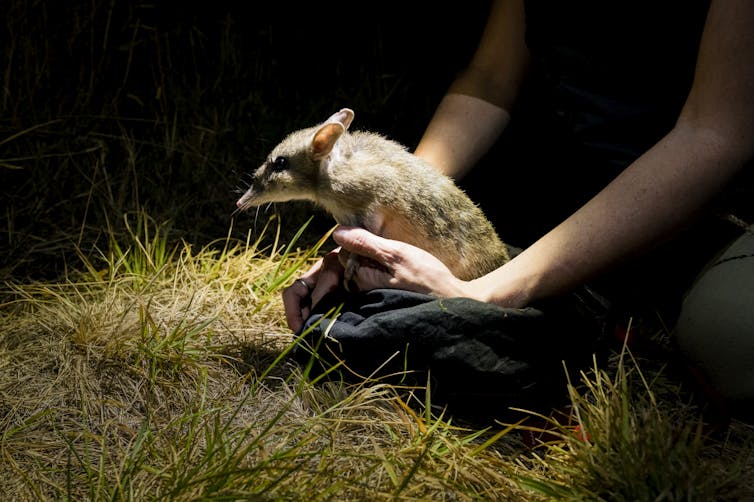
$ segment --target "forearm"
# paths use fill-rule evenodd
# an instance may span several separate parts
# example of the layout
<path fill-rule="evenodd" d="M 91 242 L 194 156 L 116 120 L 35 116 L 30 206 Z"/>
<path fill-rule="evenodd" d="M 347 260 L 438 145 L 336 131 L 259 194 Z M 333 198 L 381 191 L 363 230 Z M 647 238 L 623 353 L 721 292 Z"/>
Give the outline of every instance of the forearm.
<path fill-rule="evenodd" d="M 642 252 L 671 235 L 690 220 L 720 189 L 742 165 L 744 157 L 714 134 L 693 128 L 678 127 L 640 158 L 583 207 L 507 264 L 496 271 L 469 284 L 472 297 L 508 306 L 522 306 L 536 299 L 559 294 L 587 281 L 604 270 Z"/>
<path fill-rule="evenodd" d="M 518 95 L 527 71 L 529 55 L 525 43 L 525 26 L 522 0 L 496 0 L 492 5 L 489 18 L 479 44 L 468 66 L 461 71 L 436 110 L 415 152 L 443 173 L 459 178 L 475 165 L 489 149 L 505 128 L 510 118 L 509 112 Z"/>
<path fill-rule="evenodd" d="M 510 117 L 507 111 L 482 99 L 468 95 L 449 93 L 443 98 L 414 153 L 422 158 L 444 174 L 459 179 L 481 159 L 494 143 L 507 125 Z"/>
<path fill-rule="evenodd" d="M 501 304 L 520 306 L 536 299 L 564 292 L 588 280 L 605 269 L 644 251 L 661 240 L 669 237 L 692 218 L 754 155 L 754 61 L 751 56 L 754 45 L 754 8 L 749 0 L 716 0 L 711 3 L 699 52 L 693 85 L 676 125 L 668 135 L 638 159 L 582 208 L 506 265 L 491 274 L 469 284 L 472 296 Z"/>

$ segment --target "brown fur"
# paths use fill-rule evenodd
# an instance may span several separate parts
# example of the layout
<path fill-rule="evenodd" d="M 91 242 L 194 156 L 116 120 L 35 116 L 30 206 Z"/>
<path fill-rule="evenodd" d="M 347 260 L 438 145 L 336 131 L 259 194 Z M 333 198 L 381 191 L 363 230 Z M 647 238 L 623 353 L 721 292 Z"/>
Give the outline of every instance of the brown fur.
<path fill-rule="evenodd" d="M 320 125 L 293 132 L 274 148 L 266 161 L 253 172 L 251 186 L 237 202 L 239 209 L 243 210 L 266 203 L 293 200 L 310 200 L 327 210 L 339 224 L 359 226 L 387 238 L 403 241 L 429 251 L 444 263 L 457 277 L 467 280 L 481 276 L 499 267 L 508 260 L 507 249 L 483 213 L 454 182 L 408 151 L 405 147 L 378 134 L 363 131 L 347 132 L 354 115 L 350 109 L 342 109 Z M 346 279 L 355 270 L 347 270 Z"/>

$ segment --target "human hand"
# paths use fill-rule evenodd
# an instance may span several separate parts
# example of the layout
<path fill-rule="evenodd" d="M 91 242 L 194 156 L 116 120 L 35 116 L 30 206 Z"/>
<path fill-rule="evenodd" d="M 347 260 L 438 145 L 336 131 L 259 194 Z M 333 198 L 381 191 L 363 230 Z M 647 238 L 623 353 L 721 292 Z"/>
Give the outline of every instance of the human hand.
<path fill-rule="evenodd" d="M 339 226 L 333 233 L 333 239 L 342 247 L 338 257 L 344 267 L 349 252 L 369 259 L 362 261 L 351 280 L 362 291 L 380 288 L 396 288 L 445 297 L 466 296 L 467 283 L 455 277 L 443 263 L 427 251 L 400 241 L 383 238 L 369 232 L 363 228 Z"/>
<path fill-rule="evenodd" d="M 288 287 L 284 289 L 282 295 L 287 324 L 292 331 L 296 332 L 302 327 L 305 320 L 309 317 L 312 307 L 318 303 L 326 294 L 336 289 L 342 280 L 344 270 L 338 258 L 340 250 L 336 249 L 323 257 L 308 271 Z"/>

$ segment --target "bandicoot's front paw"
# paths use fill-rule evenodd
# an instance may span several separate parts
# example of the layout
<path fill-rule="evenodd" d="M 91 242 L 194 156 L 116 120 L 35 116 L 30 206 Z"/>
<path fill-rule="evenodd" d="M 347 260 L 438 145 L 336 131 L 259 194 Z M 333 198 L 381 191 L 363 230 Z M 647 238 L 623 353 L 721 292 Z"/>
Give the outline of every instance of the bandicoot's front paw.
<path fill-rule="evenodd" d="M 355 281 L 355 277 L 358 270 L 359 264 L 359 257 L 356 255 L 351 255 L 348 259 L 345 266 L 344 272 L 343 285 L 346 291 L 351 292 L 358 292 L 359 290 L 358 286 Z"/>
<path fill-rule="evenodd" d="M 347 260 L 344 268 L 343 285 L 346 291 L 353 293 L 358 292 L 363 290 L 356 284 L 356 276 L 360 268 L 363 267 L 377 271 L 388 272 L 388 270 L 385 266 L 374 260 L 366 257 L 355 255 L 350 255 Z"/>

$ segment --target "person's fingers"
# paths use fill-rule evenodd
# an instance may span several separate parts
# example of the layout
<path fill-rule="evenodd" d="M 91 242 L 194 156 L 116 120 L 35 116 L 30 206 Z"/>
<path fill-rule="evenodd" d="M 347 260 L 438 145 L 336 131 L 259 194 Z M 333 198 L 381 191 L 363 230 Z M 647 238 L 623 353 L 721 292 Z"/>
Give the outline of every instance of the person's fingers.
<path fill-rule="evenodd" d="M 375 262 L 366 261 L 361 263 L 357 269 L 352 279 L 356 284 L 360 290 L 364 291 L 381 288 L 389 288 L 398 286 L 398 282 L 394 276 L 388 271 Z"/>
<path fill-rule="evenodd" d="M 309 312 L 310 290 L 309 286 L 302 279 L 298 279 L 292 284 L 283 290 L 282 296 L 287 324 L 291 330 L 295 332 L 300 329 Z"/>
<path fill-rule="evenodd" d="M 437 295 L 457 295 L 462 291 L 461 282 L 452 273 L 446 265 L 428 251 L 404 242 L 381 237 L 361 228 L 340 226 L 333 232 L 333 237 L 341 248 L 359 256 L 359 266 L 355 267 L 350 278 L 361 291 L 379 288 L 396 288 Z"/>
<path fill-rule="evenodd" d="M 354 273 L 350 280 L 354 282 L 358 289 L 364 291 L 378 288 L 393 287 L 400 287 L 400 282 L 396 277 L 396 272 L 404 258 L 405 244 L 378 236 L 362 228 L 339 226 L 333 234 L 334 240 L 341 245 L 341 255 L 349 251 L 355 255 L 359 255 L 358 266 L 354 268 Z M 341 256 L 341 263 L 345 264 L 347 260 Z"/>
<path fill-rule="evenodd" d="M 311 268 L 292 284 L 283 290 L 282 296 L 285 314 L 287 323 L 290 329 L 295 332 L 299 330 L 310 313 L 312 300 L 311 296 L 314 286 L 318 281 L 318 277 L 323 266 L 324 260 L 318 260 Z"/>
<path fill-rule="evenodd" d="M 388 266 L 390 261 L 395 258 L 395 246 L 394 241 L 378 236 L 362 228 L 354 227 L 338 226 L 332 234 L 334 240 L 345 250 L 370 259 L 375 261 L 383 266 Z"/>

